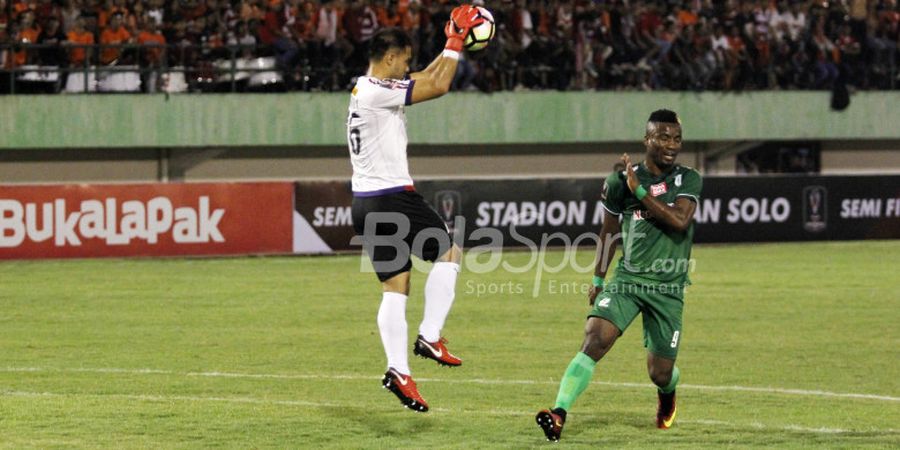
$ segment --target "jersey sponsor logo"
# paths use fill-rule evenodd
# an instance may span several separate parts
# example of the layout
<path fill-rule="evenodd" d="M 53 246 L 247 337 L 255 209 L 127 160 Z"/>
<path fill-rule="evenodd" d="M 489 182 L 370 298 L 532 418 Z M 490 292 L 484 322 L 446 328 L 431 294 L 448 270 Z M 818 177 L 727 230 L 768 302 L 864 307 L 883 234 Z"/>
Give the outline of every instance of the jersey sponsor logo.
<path fill-rule="evenodd" d="M 650 192 L 652 196 L 656 197 L 665 194 L 667 191 L 667 186 L 665 182 L 664 182 L 653 185 L 651 185 L 651 189 Z"/>

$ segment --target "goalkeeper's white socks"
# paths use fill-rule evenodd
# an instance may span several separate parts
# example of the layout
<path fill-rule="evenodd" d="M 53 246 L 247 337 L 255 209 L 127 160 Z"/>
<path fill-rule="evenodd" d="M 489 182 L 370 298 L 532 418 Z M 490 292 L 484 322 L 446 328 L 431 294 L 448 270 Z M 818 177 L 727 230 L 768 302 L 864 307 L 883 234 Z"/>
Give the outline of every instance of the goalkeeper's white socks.
<path fill-rule="evenodd" d="M 425 286 L 425 303 L 423 320 L 419 329 L 419 334 L 428 342 L 437 342 L 441 337 L 440 333 L 454 301 L 456 280 L 460 269 L 460 265 L 452 262 L 436 262 L 428 276 Z"/>
<path fill-rule="evenodd" d="M 410 371 L 408 362 L 407 335 L 407 324 L 405 316 L 407 296 L 399 293 L 391 292 L 384 292 L 382 300 L 377 317 L 377 322 L 388 362 L 388 367 L 396 370 L 404 375 L 409 375 Z"/>

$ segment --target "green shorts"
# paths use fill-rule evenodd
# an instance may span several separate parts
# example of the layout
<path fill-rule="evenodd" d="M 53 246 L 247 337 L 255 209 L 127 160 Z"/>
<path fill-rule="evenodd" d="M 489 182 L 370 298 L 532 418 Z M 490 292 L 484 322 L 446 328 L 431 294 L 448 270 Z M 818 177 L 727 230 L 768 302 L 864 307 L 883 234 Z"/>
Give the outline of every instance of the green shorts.
<path fill-rule="evenodd" d="M 655 355 L 674 360 L 677 356 L 682 324 L 683 302 L 683 290 L 677 287 L 663 286 L 646 286 L 612 281 L 597 297 L 593 308 L 588 317 L 600 317 L 611 322 L 623 333 L 639 313 L 643 315 L 644 346 Z"/>

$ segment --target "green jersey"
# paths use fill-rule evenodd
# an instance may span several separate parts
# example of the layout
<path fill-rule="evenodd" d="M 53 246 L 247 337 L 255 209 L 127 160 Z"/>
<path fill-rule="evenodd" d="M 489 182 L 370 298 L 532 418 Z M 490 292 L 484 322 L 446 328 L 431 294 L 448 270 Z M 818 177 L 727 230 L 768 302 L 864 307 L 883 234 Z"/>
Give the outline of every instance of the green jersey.
<path fill-rule="evenodd" d="M 627 176 L 623 171 L 611 174 L 605 181 L 601 197 L 604 207 L 611 213 L 623 217 L 621 223 L 623 254 L 615 273 L 615 281 L 645 285 L 689 285 L 688 272 L 693 265 L 690 258 L 694 226 L 692 222 L 686 231 L 673 231 L 657 220 L 646 218 L 648 212 L 627 186 Z M 686 197 L 699 203 L 703 179 L 695 169 L 678 165 L 674 166 L 667 172 L 655 177 L 642 163 L 634 165 L 636 175 L 648 194 L 672 206 L 678 197 Z"/>

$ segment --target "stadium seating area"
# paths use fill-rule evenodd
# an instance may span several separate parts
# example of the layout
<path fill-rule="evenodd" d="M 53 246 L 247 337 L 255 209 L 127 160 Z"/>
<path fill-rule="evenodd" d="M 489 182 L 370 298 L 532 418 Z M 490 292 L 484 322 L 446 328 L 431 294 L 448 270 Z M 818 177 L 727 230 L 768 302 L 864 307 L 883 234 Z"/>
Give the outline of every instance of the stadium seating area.
<path fill-rule="evenodd" d="M 455 89 L 490 91 L 522 89 L 683 90 L 827 89 L 844 84 L 861 89 L 900 89 L 900 72 L 897 65 L 900 36 L 900 9 L 896 0 L 786 1 L 764 0 L 688 0 L 630 1 L 490 0 L 483 5 L 493 12 L 498 25 L 497 37 L 486 50 L 470 54 L 458 71 Z M 379 27 L 401 26 L 414 35 L 416 44 L 414 67 L 423 67 L 443 46 L 442 28 L 454 3 L 426 0 L 0 0 L 0 54 L 3 64 L 0 92 L 41 90 L 46 92 L 96 90 L 120 91 L 343 90 L 365 67 L 366 42 Z"/>

